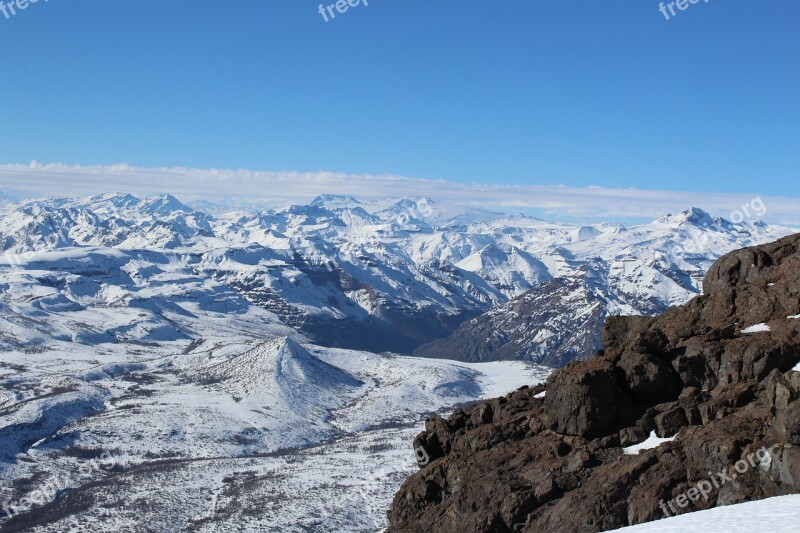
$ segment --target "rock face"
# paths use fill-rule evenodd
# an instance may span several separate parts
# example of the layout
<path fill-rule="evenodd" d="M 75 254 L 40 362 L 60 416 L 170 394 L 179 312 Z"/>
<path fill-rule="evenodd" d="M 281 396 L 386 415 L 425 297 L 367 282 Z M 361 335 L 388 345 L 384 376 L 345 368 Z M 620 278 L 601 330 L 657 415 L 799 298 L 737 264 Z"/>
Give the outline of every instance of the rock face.
<path fill-rule="evenodd" d="M 720 258 L 704 279 L 704 295 L 658 317 L 619 317 L 608 319 L 603 336 L 604 349 L 588 361 L 575 362 L 553 373 L 546 386 L 520 389 L 501 398 L 456 411 L 449 419 L 432 418 L 414 444 L 422 469 L 403 484 L 389 512 L 390 532 L 475 532 L 604 531 L 697 510 L 800 491 L 800 372 L 793 371 L 800 359 L 800 309 L 800 234 L 767 245 L 737 251 Z M 636 454 L 626 454 L 624 448 L 645 441 L 650 434 L 674 439 Z"/>

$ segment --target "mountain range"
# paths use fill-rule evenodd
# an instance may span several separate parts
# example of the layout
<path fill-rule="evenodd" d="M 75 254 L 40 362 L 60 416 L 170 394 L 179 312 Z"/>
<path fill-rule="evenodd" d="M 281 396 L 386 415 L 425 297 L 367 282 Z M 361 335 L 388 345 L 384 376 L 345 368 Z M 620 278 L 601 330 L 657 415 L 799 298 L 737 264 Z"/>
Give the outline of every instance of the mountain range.
<path fill-rule="evenodd" d="M 656 314 L 699 294 L 702 276 L 715 259 L 734 248 L 768 242 L 793 230 L 756 221 L 736 224 L 695 209 L 636 226 L 609 223 L 574 225 L 445 204 L 422 197 L 364 203 L 347 196 L 322 195 L 308 204 L 256 212 L 206 213 L 167 195 L 143 199 L 127 194 L 106 194 L 82 199 L 52 198 L 0 205 L 0 284 L 3 288 L 0 345 L 36 348 L 54 338 L 90 344 L 113 342 L 153 343 L 198 337 L 198 316 L 205 327 L 259 327 L 284 334 L 293 333 L 322 346 L 478 361 L 521 359 L 557 367 L 598 345 L 605 317 L 621 314 Z"/>

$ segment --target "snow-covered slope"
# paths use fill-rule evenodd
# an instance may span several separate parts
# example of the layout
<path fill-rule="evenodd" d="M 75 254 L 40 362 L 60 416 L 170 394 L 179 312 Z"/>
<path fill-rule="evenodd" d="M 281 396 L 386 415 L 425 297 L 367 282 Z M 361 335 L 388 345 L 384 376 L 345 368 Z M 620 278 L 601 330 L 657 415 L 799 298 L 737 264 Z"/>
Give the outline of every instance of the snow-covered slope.
<path fill-rule="evenodd" d="M 371 531 L 385 525 L 385 511 L 400 483 L 415 467 L 414 454 L 406 445 L 427 413 L 448 411 L 456 406 L 544 380 L 549 371 L 524 363 L 470 364 L 322 348 L 288 338 L 240 335 L 164 342 L 158 347 L 127 343 L 90 348 L 59 340 L 37 353 L 19 351 L 3 352 L 0 375 L 3 393 L 0 416 L 0 509 L 5 509 L 4 527 L 30 526 L 32 531 L 64 531 L 91 523 L 94 531 L 138 530 L 144 522 L 159 531 L 231 531 L 254 530 L 287 531 Z"/>
<path fill-rule="evenodd" d="M 497 360 L 525 360 L 554 367 L 562 366 L 572 360 L 592 355 L 601 347 L 600 336 L 607 311 L 606 299 L 594 293 L 590 284 L 580 277 L 557 278 L 537 286 L 517 298 L 463 324 L 448 338 L 423 345 L 415 351 L 416 355 L 428 357 L 452 357 L 461 360 L 475 362 Z"/>

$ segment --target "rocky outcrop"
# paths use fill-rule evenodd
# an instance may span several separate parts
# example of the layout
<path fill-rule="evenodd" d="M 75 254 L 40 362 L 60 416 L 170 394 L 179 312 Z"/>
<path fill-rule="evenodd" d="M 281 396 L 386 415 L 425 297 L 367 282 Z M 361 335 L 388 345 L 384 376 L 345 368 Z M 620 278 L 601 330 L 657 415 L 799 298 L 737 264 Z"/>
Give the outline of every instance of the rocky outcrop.
<path fill-rule="evenodd" d="M 720 258 L 704 279 L 704 295 L 658 317 L 617 317 L 608 319 L 603 336 L 603 350 L 587 361 L 575 362 L 553 373 L 546 385 L 521 389 L 501 398 L 456 411 L 449 419 L 432 418 L 414 444 L 421 469 L 401 486 L 390 511 L 390 532 L 533 532 L 546 531 L 597 532 L 707 508 L 800 491 L 800 372 L 793 371 L 800 359 L 800 311 L 800 234 L 767 245 L 740 250 Z M 635 454 L 624 448 L 644 442 L 649 435 L 673 439 Z"/>

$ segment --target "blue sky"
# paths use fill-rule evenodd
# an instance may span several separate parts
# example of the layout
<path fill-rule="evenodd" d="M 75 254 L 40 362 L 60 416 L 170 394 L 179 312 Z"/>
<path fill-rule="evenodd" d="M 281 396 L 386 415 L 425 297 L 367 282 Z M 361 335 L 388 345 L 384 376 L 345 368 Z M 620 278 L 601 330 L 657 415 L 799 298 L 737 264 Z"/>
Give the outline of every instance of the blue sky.
<path fill-rule="evenodd" d="M 42 0 L 7 20 L 0 15 L 0 163 L 40 162 L 91 165 L 126 163 L 142 168 L 179 167 L 391 175 L 466 183 L 587 186 L 796 196 L 800 165 L 800 6 L 796 0 L 702 0 L 667 22 L 654 0 L 537 1 L 371 0 L 326 23 L 318 12 L 319 0 L 159 0 Z"/>

